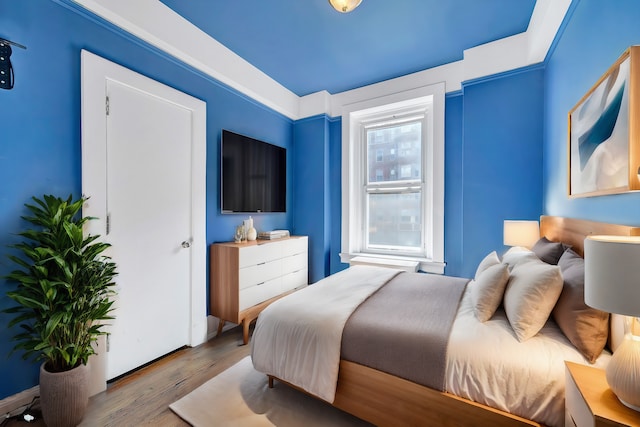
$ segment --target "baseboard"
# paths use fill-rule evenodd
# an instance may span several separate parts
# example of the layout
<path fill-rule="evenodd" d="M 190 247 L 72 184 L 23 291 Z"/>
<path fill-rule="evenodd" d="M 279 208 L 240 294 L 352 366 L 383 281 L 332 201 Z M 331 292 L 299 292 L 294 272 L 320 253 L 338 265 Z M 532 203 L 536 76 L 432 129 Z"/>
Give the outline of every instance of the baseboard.
<path fill-rule="evenodd" d="M 39 396 L 39 386 L 34 386 L 34 387 L 13 395 L 0 400 L 0 417 L 2 417 L 6 414 L 11 413 L 16 410 L 28 405 L 33 401 L 35 397 Z"/>

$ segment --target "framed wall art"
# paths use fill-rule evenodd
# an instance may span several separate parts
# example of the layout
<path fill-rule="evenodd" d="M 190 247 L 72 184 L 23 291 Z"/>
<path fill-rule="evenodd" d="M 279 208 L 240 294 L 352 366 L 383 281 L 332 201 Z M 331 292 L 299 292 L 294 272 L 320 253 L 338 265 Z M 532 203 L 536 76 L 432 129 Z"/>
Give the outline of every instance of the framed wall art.
<path fill-rule="evenodd" d="M 640 46 L 631 46 L 621 56 L 584 96 L 568 114 L 569 126 L 568 148 L 569 152 L 569 175 L 568 192 L 570 197 L 584 197 L 619 193 L 640 190 L 639 170 L 640 160 Z"/>

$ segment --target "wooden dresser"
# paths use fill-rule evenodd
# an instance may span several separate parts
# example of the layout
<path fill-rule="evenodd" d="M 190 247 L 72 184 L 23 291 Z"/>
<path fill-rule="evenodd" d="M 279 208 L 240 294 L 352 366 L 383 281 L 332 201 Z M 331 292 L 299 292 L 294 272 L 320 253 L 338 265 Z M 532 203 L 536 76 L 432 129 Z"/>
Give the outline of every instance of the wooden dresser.
<path fill-rule="evenodd" d="M 257 318 L 260 312 L 272 302 L 308 284 L 308 236 L 293 236 L 288 238 L 237 243 L 213 243 L 210 248 L 210 310 L 212 315 L 221 319 L 217 332 L 220 334 L 225 321 L 242 324 L 244 344 L 248 342 L 249 323 Z"/>

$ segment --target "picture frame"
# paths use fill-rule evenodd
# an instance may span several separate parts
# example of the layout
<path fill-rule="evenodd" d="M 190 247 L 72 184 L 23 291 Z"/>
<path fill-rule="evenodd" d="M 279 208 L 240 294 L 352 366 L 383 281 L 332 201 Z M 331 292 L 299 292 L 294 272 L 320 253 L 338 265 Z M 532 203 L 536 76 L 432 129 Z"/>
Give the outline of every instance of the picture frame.
<path fill-rule="evenodd" d="M 630 46 L 596 83 L 568 113 L 568 194 L 570 198 L 595 196 L 621 193 L 640 190 L 640 46 Z"/>

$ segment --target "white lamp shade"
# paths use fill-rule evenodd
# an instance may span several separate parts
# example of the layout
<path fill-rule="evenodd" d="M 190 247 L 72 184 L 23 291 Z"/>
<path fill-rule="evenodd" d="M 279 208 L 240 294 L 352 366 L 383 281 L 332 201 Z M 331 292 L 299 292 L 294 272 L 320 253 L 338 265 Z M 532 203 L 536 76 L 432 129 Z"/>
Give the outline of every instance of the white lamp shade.
<path fill-rule="evenodd" d="M 347 13 L 355 9 L 360 4 L 362 0 L 329 0 L 329 4 L 330 3 L 334 9 L 342 13 Z"/>
<path fill-rule="evenodd" d="M 631 316 L 640 316 L 640 236 L 590 236 L 585 239 L 584 249 L 585 267 L 585 301 L 587 305 L 604 311 Z"/>
<path fill-rule="evenodd" d="M 505 220 L 503 230 L 503 244 L 509 246 L 520 246 L 530 248 L 540 239 L 538 221 L 524 220 Z"/>

